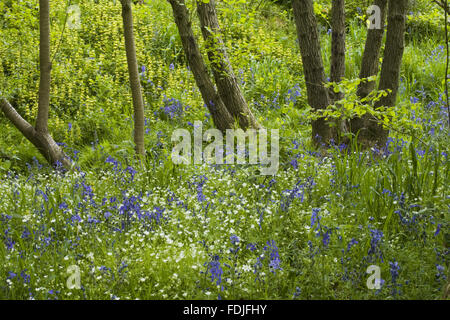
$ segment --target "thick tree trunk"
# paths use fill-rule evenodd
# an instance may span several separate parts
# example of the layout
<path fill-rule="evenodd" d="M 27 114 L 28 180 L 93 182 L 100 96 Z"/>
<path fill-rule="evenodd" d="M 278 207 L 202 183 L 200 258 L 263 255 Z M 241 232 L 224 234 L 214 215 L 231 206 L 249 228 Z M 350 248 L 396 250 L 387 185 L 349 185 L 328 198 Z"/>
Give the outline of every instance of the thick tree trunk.
<path fill-rule="evenodd" d="M 389 0 L 388 22 L 386 43 L 385 48 L 383 61 L 381 69 L 380 80 L 378 90 L 390 90 L 386 97 L 383 97 L 375 103 L 375 109 L 382 107 L 393 107 L 395 104 L 399 87 L 400 73 L 405 44 L 406 16 L 408 5 L 408 0 Z M 379 146 L 385 146 L 389 131 L 383 128 L 383 125 L 372 119 L 367 123 L 367 138 L 372 142 Z"/>
<path fill-rule="evenodd" d="M 292 3 L 302 59 L 308 98 L 308 102 L 314 110 L 326 109 L 330 102 L 329 93 L 325 85 L 325 73 L 322 60 L 317 21 L 314 13 L 313 0 L 293 0 Z M 334 136 L 333 131 L 323 117 L 312 122 L 312 137 L 316 144 L 322 142 L 328 143 Z"/>
<path fill-rule="evenodd" d="M 360 74 L 360 79 L 368 78 L 377 75 L 379 70 L 379 60 L 383 39 L 385 28 L 385 24 L 387 8 L 387 0 L 375 0 L 374 5 L 380 7 L 380 29 L 368 29 L 364 52 L 362 59 Z M 360 98 L 364 98 L 375 89 L 376 81 L 367 81 L 360 84 L 358 90 L 358 95 Z"/>
<path fill-rule="evenodd" d="M 385 24 L 387 9 L 387 0 L 375 0 L 374 5 L 380 7 L 380 29 L 369 29 L 367 35 L 359 78 L 364 79 L 377 75 L 379 71 L 379 60 L 383 39 L 385 28 Z M 371 120 L 371 116 L 367 114 L 360 118 L 355 118 L 350 121 L 352 134 L 359 134 L 359 139 L 363 144 L 366 139 L 367 141 L 366 132 L 366 127 Z M 357 94 L 360 99 L 362 99 L 366 97 L 375 89 L 376 81 L 365 81 L 359 85 Z"/>
<path fill-rule="evenodd" d="M 345 40 L 346 36 L 345 15 L 345 0 L 333 0 L 332 5 L 332 38 L 331 59 L 331 63 L 330 78 L 331 82 L 339 83 L 345 75 Z M 343 98 L 343 93 L 340 92 L 336 93 L 331 87 L 330 94 L 330 98 L 333 103 Z"/>
<path fill-rule="evenodd" d="M 35 146 L 48 162 L 54 165 L 59 163 L 68 169 L 71 165 L 70 160 L 65 155 L 61 148 L 55 142 L 48 132 L 48 120 L 50 96 L 51 72 L 50 47 L 50 9 L 49 0 L 39 0 L 40 20 L 40 75 L 39 96 L 38 113 L 36 121 L 36 128 L 23 119 L 4 97 L 0 102 L 0 108 L 5 115 L 22 134 Z"/>
<path fill-rule="evenodd" d="M 234 120 L 230 113 L 226 108 L 223 101 L 218 94 L 208 74 L 207 68 L 202 56 L 193 32 L 189 15 L 189 13 L 184 0 L 167 0 L 172 5 L 174 18 L 181 38 L 182 43 L 189 65 L 201 94 L 204 102 L 212 116 L 215 125 L 220 131 L 224 132 L 228 129 L 232 129 L 234 125 Z"/>
<path fill-rule="evenodd" d="M 215 0 L 210 0 L 207 4 L 201 0 L 197 0 L 197 12 L 200 20 L 203 37 L 207 45 L 208 55 L 212 68 L 219 95 L 230 113 L 236 119 L 238 119 L 240 127 L 244 129 L 251 128 L 260 128 L 260 126 L 250 110 L 238 84 L 237 80 L 231 65 L 222 39 L 220 36 L 220 28 L 215 7 Z"/>
<path fill-rule="evenodd" d="M 144 106 L 139 76 L 136 54 L 135 42 L 133 30 L 133 21 L 131 4 L 131 0 L 121 0 L 125 42 L 125 46 L 127 59 L 132 96 L 134 113 L 134 140 L 136 153 L 145 157 L 144 135 L 145 127 L 144 110 Z"/>

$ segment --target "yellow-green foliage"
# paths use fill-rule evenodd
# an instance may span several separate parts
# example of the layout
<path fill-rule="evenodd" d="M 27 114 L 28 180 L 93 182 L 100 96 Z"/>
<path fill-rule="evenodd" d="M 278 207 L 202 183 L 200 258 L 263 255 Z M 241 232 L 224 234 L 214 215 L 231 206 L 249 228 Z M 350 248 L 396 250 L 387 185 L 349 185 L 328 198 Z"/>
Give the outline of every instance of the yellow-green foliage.
<path fill-rule="evenodd" d="M 79 29 L 64 26 L 67 17 L 67 1 L 51 1 L 51 49 L 53 62 L 52 77 L 50 127 L 57 140 L 63 140 L 70 144 L 91 142 L 93 135 L 106 136 L 113 120 L 118 125 L 132 115 L 131 101 L 124 44 L 120 2 L 107 0 L 92 1 L 81 0 L 74 3 L 80 7 L 81 23 Z M 263 94 L 269 96 L 276 92 L 285 92 L 301 79 L 301 66 L 295 39 L 295 30 L 285 11 L 278 10 L 272 14 L 257 11 L 255 4 L 250 1 L 227 0 L 218 2 L 219 18 L 232 64 L 239 79 L 246 79 L 242 86 L 250 101 L 257 99 Z M 140 68 L 145 67 L 142 79 L 146 103 L 146 118 L 156 120 L 154 114 L 163 104 L 165 98 L 175 98 L 182 101 L 183 106 L 189 106 L 184 117 L 202 119 L 206 110 L 191 74 L 186 68 L 184 55 L 170 7 L 166 1 L 151 0 L 142 5 L 133 6 L 134 22 L 138 63 Z M 0 71 L 1 94 L 9 98 L 27 120 L 32 121 L 37 114 L 37 95 L 39 75 L 39 37 L 38 20 L 39 10 L 37 1 L 16 1 L 0 4 L 1 20 L 0 38 L 4 39 L 0 51 L 1 62 Z M 203 52 L 204 46 L 193 6 L 192 0 L 189 4 L 196 34 Z M 280 35 L 280 28 L 290 30 L 292 37 Z M 67 130 L 68 122 L 72 122 L 72 130 Z M 255 18 L 266 14 L 266 19 Z"/>

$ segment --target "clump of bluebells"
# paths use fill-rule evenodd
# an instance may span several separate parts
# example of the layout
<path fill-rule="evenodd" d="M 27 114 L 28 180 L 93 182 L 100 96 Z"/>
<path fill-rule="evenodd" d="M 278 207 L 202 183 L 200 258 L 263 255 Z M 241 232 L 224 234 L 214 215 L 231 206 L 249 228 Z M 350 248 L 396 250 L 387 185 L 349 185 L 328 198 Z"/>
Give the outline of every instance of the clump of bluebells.
<path fill-rule="evenodd" d="M 205 263 L 206 268 L 207 266 L 206 274 L 209 275 L 211 282 L 213 282 L 218 286 L 220 286 L 222 292 L 223 288 L 222 281 L 223 269 L 221 265 L 220 259 L 220 255 L 213 255 L 211 260 L 209 262 Z"/>
<path fill-rule="evenodd" d="M 400 267 L 397 261 L 394 260 L 393 262 L 389 262 L 391 278 L 391 281 L 392 293 L 394 296 L 401 295 L 401 292 L 399 288 L 401 285 L 398 281 L 400 269 Z"/>
<path fill-rule="evenodd" d="M 275 274 L 277 269 L 278 270 L 282 270 L 281 265 L 280 267 L 281 262 L 279 252 L 274 240 L 270 241 L 267 241 L 267 243 L 263 250 L 269 253 L 269 267 L 271 272 Z"/>
<path fill-rule="evenodd" d="M 258 253 L 255 264 L 254 264 L 253 268 L 255 276 L 255 281 L 264 282 L 265 277 L 263 277 L 267 274 L 263 271 L 266 266 L 272 274 L 276 274 L 276 270 L 283 270 L 281 266 L 281 259 L 279 254 L 279 250 L 274 240 L 268 240 L 265 245 L 259 253 L 257 250 L 257 246 L 254 244 L 250 244 L 246 247 L 253 252 Z"/>
<path fill-rule="evenodd" d="M 383 258 L 383 254 L 381 248 L 382 241 L 384 236 L 383 232 L 374 228 L 372 229 L 369 225 L 370 237 L 371 235 L 370 243 L 370 247 L 368 251 L 368 256 L 366 257 L 369 262 L 376 262 L 378 258 L 381 262 L 384 262 Z"/>
<path fill-rule="evenodd" d="M 170 120 L 177 120 L 182 118 L 184 113 L 185 109 L 188 109 L 188 107 L 184 108 L 180 100 L 173 98 L 168 98 L 165 96 L 163 101 L 164 105 L 160 108 L 158 113 L 156 114 L 160 117 Z"/>
<path fill-rule="evenodd" d="M 319 216 L 320 208 L 313 208 L 312 211 L 311 219 L 310 228 L 314 228 L 314 231 L 316 231 L 316 237 L 321 237 L 322 241 L 323 248 L 327 248 L 331 240 L 331 237 L 332 229 L 320 223 L 321 218 L 320 214 Z"/>

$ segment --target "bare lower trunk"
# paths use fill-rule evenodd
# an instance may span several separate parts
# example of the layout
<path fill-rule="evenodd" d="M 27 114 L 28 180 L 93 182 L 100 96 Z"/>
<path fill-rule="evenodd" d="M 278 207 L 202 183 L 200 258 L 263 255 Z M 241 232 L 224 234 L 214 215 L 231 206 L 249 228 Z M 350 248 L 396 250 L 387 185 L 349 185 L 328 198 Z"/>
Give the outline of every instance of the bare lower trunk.
<path fill-rule="evenodd" d="M 234 119 L 226 108 L 222 100 L 218 94 L 208 74 L 208 70 L 201 54 L 191 26 L 191 23 L 188 10 L 185 4 L 184 0 L 168 0 L 172 7 L 174 17 L 181 39 L 183 46 L 189 65 L 201 94 L 204 102 L 212 116 L 215 126 L 224 133 L 228 129 L 232 129 L 234 125 Z"/>
<path fill-rule="evenodd" d="M 48 133 L 48 119 L 50 99 L 51 72 L 50 49 L 50 13 L 49 0 L 39 0 L 40 16 L 40 43 L 39 47 L 40 67 L 40 79 L 38 105 L 38 113 L 36 121 L 36 131 L 43 133 Z"/>
<path fill-rule="evenodd" d="M 345 48 L 346 50 L 345 41 L 346 37 L 345 12 L 345 0 L 333 0 L 331 13 L 332 17 L 332 41 L 330 65 L 330 81 L 334 83 L 340 83 L 345 76 Z M 337 139 L 341 141 L 341 133 L 347 132 L 346 122 L 339 118 L 340 119 L 336 119 L 336 129 Z M 329 91 L 331 103 L 335 103 L 344 98 L 344 92 L 335 92 L 334 86 L 332 86 Z M 341 106 L 337 107 L 341 109 Z"/>
<path fill-rule="evenodd" d="M 400 73 L 402 59 L 404 51 L 405 43 L 406 16 L 408 5 L 408 0 L 389 0 L 388 26 L 387 31 L 387 36 L 380 78 L 379 90 L 391 90 L 387 95 L 375 103 L 375 109 L 383 106 L 388 108 L 394 106 L 396 101 L 399 87 Z M 385 146 L 389 131 L 383 128 L 383 125 L 375 121 L 368 122 L 368 129 L 369 139 L 379 146 Z"/>
<path fill-rule="evenodd" d="M 55 165 L 59 163 L 65 167 L 70 168 L 71 164 L 69 159 L 65 155 L 62 150 L 53 139 L 48 132 L 48 120 L 50 97 L 51 73 L 50 46 L 50 9 L 49 0 L 39 0 L 40 20 L 40 74 L 39 97 L 38 112 L 35 128 L 20 116 L 17 112 L 5 98 L 2 98 L 0 102 L 0 108 L 5 115 L 22 134 L 36 147 L 49 163 Z"/>
<path fill-rule="evenodd" d="M 379 60 L 383 39 L 385 28 L 385 24 L 387 8 L 387 0 L 375 0 L 374 5 L 380 7 L 380 29 L 373 28 L 368 30 L 366 40 L 364 53 L 362 59 L 360 74 L 359 78 L 362 79 L 377 75 L 379 70 Z M 375 89 L 376 81 L 367 81 L 360 84 L 358 88 L 358 95 L 361 99 L 365 97 Z"/>
<path fill-rule="evenodd" d="M 139 76 L 136 54 L 135 42 L 133 30 L 133 21 L 131 4 L 131 0 L 121 0 L 122 6 L 122 13 L 124 30 L 125 44 L 131 89 L 133 102 L 134 116 L 134 140 L 136 153 L 145 156 L 144 135 L 145 127 L 144 110 L 144 106 Z"/>
<path fill-rule="evenodd" d="M 374 28 L 368 30 L 359 78 L 364 79 L 377 75 L 379 71 L 379 60 L 383 39 L 385 28 L 385 24 L 387 9 L 387 0 L 375 0 L 374 5 L 380 8 L 380 29 Z M 360 118 L 355 118 L 350 121 L 351 130 L 354 135 L 359 134 L 359 138 L 360 142 L 365 143 L 364 141 L 368 138 L 366 133 L 368 124 L 371 120 L 371 116 L 367 114 Z M 376 81 L 364 81 L 359 85 L 357 94 L 360 99 L 367 97 L 375 88 L 376 84 Z"/>
<path fill-rule="evenodd" d="M 302 59 L 309 105 L 315 110 L 325 109 L 330 104 L 330 100 L 328 90 L 325 86 L 325 73 L 321 53 L 321 49 L 319 41 L 319 33 L 316 18 L 314 12 L 312 0 L 293 0 L 292 2 L 299 43 Z M 312 137 L 316 144 L 322 142 L 328 143 L 334 136 L 334 132 L 323 118 L 316 120 L 312 122 Z"/>
<path fill-rule="evenodd" d="M 203 37 L 207 45 L 208 55 L 212 68 L 219 95 L 233 118 L 238 119 L 240 127 L 244 129 L 251 128 L 260 128 L 260 126 L 251 112 L 239 86 L 235 75 L 231 65 L 222 39 L 220 36 L 220 28 L 215 7 L 215 0 L 210 0 L 207 4 L 200 0 L 197 3 L 197 12 L 200 20 Z"/>
<path fill-rule="evenodd" d="M 339 83 L 345 75 L 345 37 L 346 33 L 345 18 L 345 0 L 333 0 L 332 5 L 332 38 L 331 59 L 331 63 L 330 78 L 331 82 Z M 330 94 L 330 98 L 333 103 L 343 98 L 343 93 L 339 92 L 336 93 L 331 87 Z"/>

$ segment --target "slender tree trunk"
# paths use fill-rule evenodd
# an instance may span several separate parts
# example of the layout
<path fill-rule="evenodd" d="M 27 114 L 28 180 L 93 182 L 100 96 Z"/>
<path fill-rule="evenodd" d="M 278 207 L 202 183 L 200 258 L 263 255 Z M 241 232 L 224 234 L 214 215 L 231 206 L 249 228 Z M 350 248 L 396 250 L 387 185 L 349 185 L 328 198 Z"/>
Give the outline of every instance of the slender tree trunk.
<path fill-rule="evenodd" d="M 408 5 L 408 0 L 389 0 L 389 8 L 388 19 L 387 36 L 383 60 L 380 77 L 379 90 L 391 90 L 388 94 L 375 103 L 375 109 L 383 106 L 388 108 L 394 106 L 396 101 L 399 87 L 400 73 L 405 44 L 406 16 Z M 389 131 L 383 128 L 383 125 L 375 121 L 368 121 L 368 138 L 373 142 L 379 146 L 385 146 Z"/>
<path fill-rule="evenodd" d="M 189 65 L 201 94 L 204 102 L 212 116 L 215 126 L 224 133 L 228 129 L 232 129 L 234 125 L 234 119 L 226 108 L 223 101 L 218 94 L 208 74 L 207 68 L 202 56 L 193 32 L 189 15 L 189 13 L 184 0 L 168 0 L 172 7 L 174 17 L 181 39 L 183 46 Z"/>
<path fill-rule="evenodd" d="M 49 0 L 40 0 L 40 43 L 39 47 L 40 67 L 40 79 L 38 105 L 38 113 L 36 121 L 36 130 L 41 133 L 48 133 L 48 121 L 50 98 L 51 72 L 50 47 L 50 13 Z"/>
<path fill-rule="evenodd" d="M 332 5 L 332 38 L 331 59 L 331 63 L 330 78 L 331 82 L 339 83 L 345 75 L 345 48 L 346 50 L 345 41 L 346 36 L 345 15 L 345 0 L 333 0 Z M 331 87 L 330 94 L 330 98 L 333 103 L 343 98 L 343 93 L 340 92 L 336 93 Z"/>
<path fill-rule="evenodd" d="M 122 8 L 122 13 L 124 30 L 125 44 L 131 89 L 132 95 L 134 114 L 134 140 L 136 153 L 145 157 L 144 134 L 145 129 L 144 110 L 144 106 L 139 76 L 138 67 L 133 29 L 133 20 L 131 4 L 131 0 L 121 0 Z"/>
<path fill-rule="evenodd" d="M 201 25 L 202 33 L 208 49 L 208 55 L 212 68 L 219 95 L 230 113 L 236 119 L 238 119 L 240 127 L 244 129 L 251 128 L 260 128 L 260 126 L 250 110 L 238 84 L 237 80 L 231 65 L 222 39 L 220 35 L 220 28 L 215 7 L 215 0 L 210 0 L 207 4 L 201 0 L 197 0 L 197 11 Z"/>
<path fill-rule="evenodd" d="M 20 132 L 35 146 L 48 162 L 54 165 L 59 163 L 65 167 L 70 169 L 71 163 L 62 150 L 56 143 L 50 135 L 48 131 L 48 120 L 50 96 L 51 72 L 50 49 L 50 7 L 49 0 L 39 0 L 40 20 L 40 74 L 39 97 L 38 112 L 35 128 L 20 116 L 17 112 L 5 98 L 2 98 L 0 102 L 0 108 L 5 115 Z"/>
<path fill-rule="evenodd" d="M 322 60 L 317 21 L 314 13 L 313 0 L 292 0 L 292 3 L 302 59 L 308 98 L 308 102 L 314 110 L 326 109 L 330 102 L 329 93 L 325 85 L 325 73 Z M 316 144 L 322 142 L 328 143 L 334 136 L 333 131 L 323 117 L 312 122 L 312 137 Z"/>
<path fill-rule="evenodd" d="M 387 9 L 387 0 L 375 0 L 373 4 L 374 5 L 380 8 L 380 29 L 373 28 L 368 30 L 359 78 L 364 79 L 377 75 L 379 71 L 379 60 L 384 34 Z M 365 143 L 362 141 L 367 140 L 366 133 L 366 128 L 371 118 L 372 117 L 367 114 L 360 118 L 359 117 L 355 118 L 350 121 L 351 130 L 354 135 L 359 134 L 359 138 L 360 142 Z M 360 99 L 367 97 L 375 88 L 376 84 L 376 81 L 365 81 L 359 85 L 357 94 Z"/>

